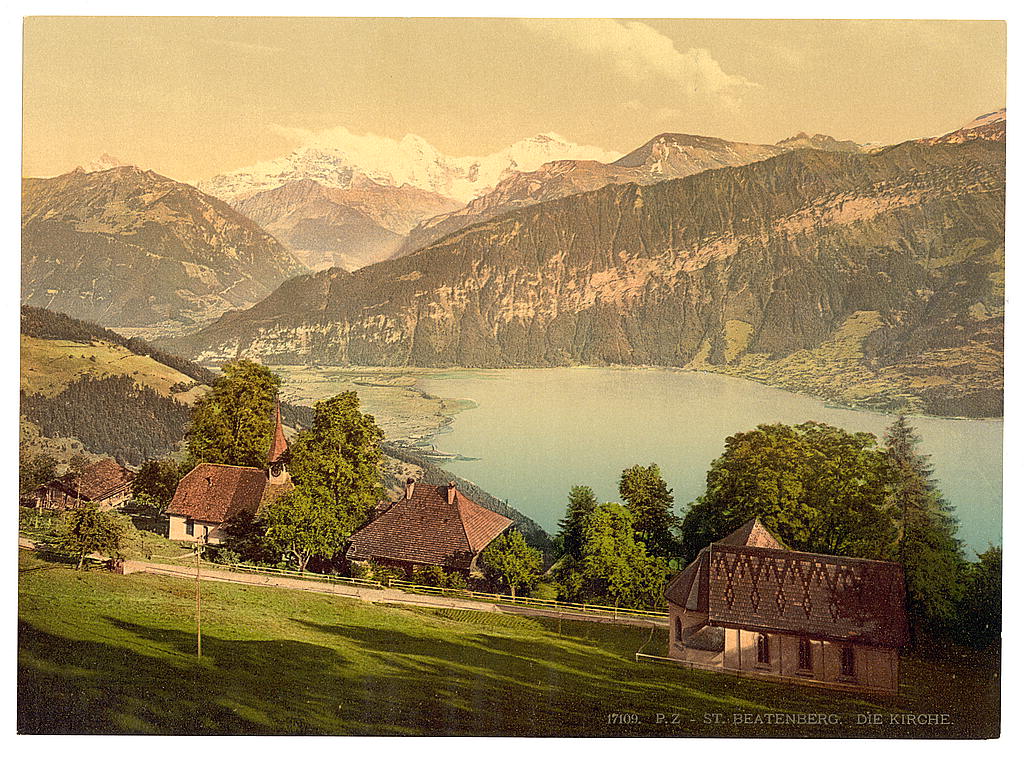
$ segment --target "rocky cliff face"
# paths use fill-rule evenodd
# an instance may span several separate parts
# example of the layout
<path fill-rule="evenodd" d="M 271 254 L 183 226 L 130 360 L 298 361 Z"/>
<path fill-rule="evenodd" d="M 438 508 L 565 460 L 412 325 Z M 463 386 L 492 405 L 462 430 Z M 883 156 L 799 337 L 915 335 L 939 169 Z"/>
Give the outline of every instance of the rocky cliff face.
<path fill-rule="evenodd" d="M 769 158 L 795 148 L 812 146 L 792 144 L 774 146 L 733 142 L 713 137 L 668 133 L 659 135 L 615 162 L 607 164 L 595 161 L 566 160 L 551 162 L 532 172 L 520 172 L 508 176 L 490 192 L 472 201 L 463 208 L 422 222 L 412 230 L 395 254 L 394 258 L 412 253 L 466 227 L 527 206 L 601 188 L 610 184 L 634 183 L 648 185 L 668 179 L 685 177 L 711 169 L 743 165 Z M 820 145 L 812 147 L 831 151 L 840 142 L 818 135 Z"/>
<path fill-rule="evenodd" d="M 459 208 L 459 203 L 431 192 L 408 186 L 395 187 L 378 184 L 357 175 L 346 189 L 324 186 L 313 180 L 298 180 L 274 189 L 260 192 L 233 204 L 239 212 L 255 221 L 288 247 L 296 257 L 313 271 L 335 266 L 351 270 L 388 258 L 395 252 L 410 229 L 420 221 Z"/>
<path fill-rule="evenodd" d="M 203 325 L 229 309 L 245 307 L 259 301 L 289 277 L 306 270 L 272 236 L 222 202 L 186 185 L 138 168 L 123 166 L 91 173 L 78 171 L 52 178 L 23 180 L 22 222 L 22 303 L 44 307 L 144 336 Z"/>
<path fill-rule="evenodd" d="M 176 346 L 210 361 L 245 355 L 271 362 L 310 362 L 340 364 L 504 367 L 593 363 L 652 364 L 732 372 L 851 403 L 946 414 L 993 415 L 1001 409 L 1005 143 L 976 140 L 952 145 L 908 143 L 870 155 L 800 150 L 741 167 L 724 168 L 647 186 L 617 185 L 528 207 L 467 228 L 412 255 L 349 273 L 332 270 L 293 279 L 253 308 L 229 314 Z"/>

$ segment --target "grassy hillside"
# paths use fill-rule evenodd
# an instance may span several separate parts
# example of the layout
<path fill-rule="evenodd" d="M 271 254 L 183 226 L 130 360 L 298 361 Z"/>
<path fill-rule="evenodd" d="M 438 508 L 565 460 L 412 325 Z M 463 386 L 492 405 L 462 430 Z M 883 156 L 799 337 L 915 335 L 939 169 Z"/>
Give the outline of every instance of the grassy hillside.
<path fill-rule="evenodd" d="M 23 733 L 600 735 L 901 736 L 980 737 L 997 732 L 997 660 L 973 656 L 959 664 L 905 660 L 905 696 L 884 702 L 820 690 L 778 686 L 632 660 L 634 651 L 664 652 L 664 636 L 644 629 L 569 622 L 503 615 L 376 606 L 308 593 L 212 583 L 203 584 L 203 660 L 196 661 L 193 586 L 187 579 L 74 571 L 22 553 L 19 572 L 18 730 Z M 735 724 L 732 713 L 760 714 L 824 712 L 840 714 L 839 728 Z M 857 713 L 948 713 L 951 725 L 920 728 L 886 724 L 880 727 L 856 725 Z M 637 724 L 609 724 L 612 714 L 636 713 Z M 655 724 L 657 713 L 679 716 L 679 724 Z M 705 713 L 723 713 L 723 724 L 705 724 Z"/>
<path fill-rule="evenodd" d="M 72 383 L 86 377 L 94 379 L 115 376 L 129 376 L 138 384 L 152 388 L 163 396 L 171 396 L 180 403 L 192 404 L 206 389 L 195 384 L 192 378 L 147 356 L 136 354 L 124 347 L 101 340 L 89 342 L 38 338 L 22 335 L 21 340 L 21 389 L 27 393 L 53 397 Z M 172 392 L 171 386 L 190 386 L 188 391 Z"/>

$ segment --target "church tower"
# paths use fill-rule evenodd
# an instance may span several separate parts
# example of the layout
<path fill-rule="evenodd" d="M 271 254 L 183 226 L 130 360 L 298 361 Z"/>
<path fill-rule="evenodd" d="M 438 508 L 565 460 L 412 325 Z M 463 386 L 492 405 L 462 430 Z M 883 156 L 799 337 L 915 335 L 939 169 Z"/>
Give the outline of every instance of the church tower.
<path fill-rule="evenodd" d="M 270 449 L 268 455 L 268 476 L 270 484 L 280 484 L 289 483 L 291 479 L 286 469 L 285 456 L 288 449 L 288 443 L 284 435 L 281 417 L 280 403 L 278 399 L 276 406 L 276 415 L 275 428 Z"/>

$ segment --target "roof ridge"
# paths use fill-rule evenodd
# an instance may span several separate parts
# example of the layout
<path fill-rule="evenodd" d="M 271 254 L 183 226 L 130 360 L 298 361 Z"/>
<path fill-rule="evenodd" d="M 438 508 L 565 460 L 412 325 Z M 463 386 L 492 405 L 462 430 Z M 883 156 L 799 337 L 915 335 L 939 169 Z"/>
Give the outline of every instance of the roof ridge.
<path fill-rule="evenodd" d="M 258 468 L 254 466 L 241 466 L 223 463 L 201 462 L 196 465 L 193 470 L 202 466 L 211 466 L 229 468 L 233 468 L 245 470 L 251 470 L 261 472 L 263 472 L 264 468 Z"/>
<path fill-rule="evenodd" d="M 833 555 L 829 554 L 794 550 L 786 548 L 782 549 L 752 545 L 742 545 L 722 544 L 718 542 L 712 542 L 707 549 L 720 549 L 732 551 L 752 551 L 756 554 L 763 553 L 776 553 L 806 556 L 810 557 L 835 559 L 841 561 L 855 561 L 865 563 L 873 563 L 901 567 L 900 562 L 851 556 Z"/>

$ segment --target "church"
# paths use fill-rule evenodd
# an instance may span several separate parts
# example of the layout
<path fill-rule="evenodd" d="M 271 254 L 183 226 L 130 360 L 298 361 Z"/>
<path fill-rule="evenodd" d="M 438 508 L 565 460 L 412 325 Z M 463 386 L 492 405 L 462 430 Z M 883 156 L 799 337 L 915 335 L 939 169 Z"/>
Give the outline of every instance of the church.
<path fill-rule="evenodd" d="M 899 651 L 908 641 L 903 570 L 897 563 L 788 550 L 755 518 L 731 534 L 705 548 L 688 567 L 671 579 L 666 589 L 670 627 L 668 656 L 689 666 L 775 681 L 804 683 L 854 691 L 896 694 L 899 682 Z"/>
<path fill-rule="evenodd" d="M 260 508 L 292 490 L 293 486 L 286 465 L 286 455 L 288 444 L 283 431 L 279 402 L 276 409 L 275 428 L 265 469 L 202 462 L 182 478 L 166 511 L 169 518 L 169 539 L 179 541 L 191 541 L 217 545 L 225 542 L 227 524 L 242 513 L 256 514 Z"/>

